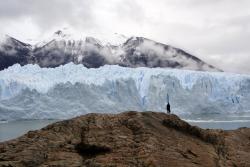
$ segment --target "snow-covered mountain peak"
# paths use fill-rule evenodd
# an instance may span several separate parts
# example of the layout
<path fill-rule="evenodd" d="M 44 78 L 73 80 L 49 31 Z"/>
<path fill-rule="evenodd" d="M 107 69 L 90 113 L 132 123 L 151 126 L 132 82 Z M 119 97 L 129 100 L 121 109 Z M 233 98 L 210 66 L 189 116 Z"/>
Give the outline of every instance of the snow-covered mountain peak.
<path fill-rule="evenodd" d="M 8 43 L 11 39 L 15 39 L 10 36 L 6 34 L 0 34 L 0 44 L 6 44 L 7 41 Z"/>
<path fill-rule="evenodd" d="M 26 43 L 24 43 L 6 34 L 2 35 L 0 35 L 0 46 L 5 47 L 5 48 L 2 48 L 2 52 L 3 50 L 4 52 L 7 46 L 8 50 L 12 50 L 14 48 L 20 49 L 27 48 L 31 48 L 31 45 Z"/>
<path fill-rule="evenodd" d="M 97 35 L 98 39 L 100 39 L 100 41 L 101 41 L 103 45 L 108 45 L 119 46 L 126 42 L 129 38 L 129 37 L 124 36 L 126 35 L 116 33 L 113 33 L 109 34 L 101 34 Z"/>
<path fill-rule="evenodd" d="M 64 28 L 65 29 L 55 31 L 52 35 L 45 37 L 41 40 L 35 44 L 35 48 L 39 48 L 53 41 L 66 41 L 64 42 L 70 41 L 74 42 L 73 41 L 77 42 L 82 41 L 89 43 L 96 44 L 104 46 L 120 46 L 128 40 L 129 38 L 124 35 L 116 33 L 97 33 L 83 34 L 72 31 L 70 29 Z"/>
<path fill-rule="evenodd" d="M 58 30 L 53 33 L 52 38 L 54 38 L 56 40 L 79 40 L 83 38 L 83 36 L 75 33 L 72 31 L 65 29 L 61 30 Z"/>
<path fill-rule="evenodd" d="M 195 70 L 204 71 L 220 71 L 220 70 L 204 62 L 198 58 L 180 49 L 142 37 L 131 37 L 129 38 L 123 35 L 117 33 L 111 34 L 108 33 L 90 34 L 89 35 L 78 33 L 69 29 L 56 30 L 52 35 L 39 40 L 42 41 L 32 46 L 10 37 L 8 41 L 4 43 L 3 51 L 0 55 L 1 62 L 3 62 L 0 66 L 0 70 L 17 63 L 22 64 L 37 64 L 43 67 L 55 67 L 72 62 L 76 64 L 82 64 L 89 68 L 97 68 L 105 65 L 106 64 L 118 65 L 128 67 L 148 67 L 153 68 L 157 67 Z M 9 57 L 9 51 L 11 48 L 11 54 L 15 59 Z"/>
<path fill-rule="evenodd" d="M 64 28 L 63 30 L 59 30 L 55 31 L 52 35 L 48 36 L 46 36 L 41 39 L 40 38 L 40 42 L 37 42 L 34 46 L 34 48 L 40 48 L 44 46 L 53 41 L 66 41 L 64 42 L 71 41 L 79 41 L 84 39 L 83 36 L 76 34 L 67 29 Z M 35 40 L 38 41 L 39 41 L 39 40 Z"/>

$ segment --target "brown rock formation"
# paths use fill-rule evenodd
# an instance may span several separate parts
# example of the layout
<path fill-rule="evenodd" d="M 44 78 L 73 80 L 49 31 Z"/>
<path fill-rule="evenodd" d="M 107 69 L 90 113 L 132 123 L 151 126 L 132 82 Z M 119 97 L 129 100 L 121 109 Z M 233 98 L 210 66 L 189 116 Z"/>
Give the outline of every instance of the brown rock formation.
<path fill-rule="evenodd" d="M 147 112 L 126 112 L 117 115 L 105 114 L 90 114 L 72 119 L 55 123 L 36 131 L 31 131 L 19 138 L 6 142 L 0 143 L 0 167 L 6 166 L 31 167 L 38 166 L 42 167 L 49 166 L 57 167 L 62 166 L 70 166 L 74 167 L 81 166 L 139 166 L 175 167 L 179 166 L 184 167 L 195 167 L 199 166 L 208 167 L 246 167 L 250 166 L 250 129 L 243 128 L 233 131 L 211 130 L 206 130 L 192 126 L 181 120 L 176 115 L 168 115 L 163 113 Z"/>

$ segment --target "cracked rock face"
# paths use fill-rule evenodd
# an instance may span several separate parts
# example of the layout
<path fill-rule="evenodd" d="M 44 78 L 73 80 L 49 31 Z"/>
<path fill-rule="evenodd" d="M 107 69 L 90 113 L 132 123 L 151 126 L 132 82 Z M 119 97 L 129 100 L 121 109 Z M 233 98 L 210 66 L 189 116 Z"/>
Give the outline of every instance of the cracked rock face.
<path fill-rule="evenodd" d="M 72 119 L 55 123 L 36 131 L 31 131 L 19 138 L 6 142 L 0 143 L 0 167 L 7 166 L 29 167 L 38 166 L 42 167 L 49 166 L 146 166 L 173 166 L 190 167 L 203 166 L 207 167 L 218 166 L 238 166 L 236 167 L 250 166 L 250 129 L 243 128 L 233 131 L 211 130 L 205 130 L 192 126 L 181 120 L 176 115 L 168 115 L 163 113 L 147 112 L 127 112 L 116 115 L 106 114 L 90 114 Z"/>

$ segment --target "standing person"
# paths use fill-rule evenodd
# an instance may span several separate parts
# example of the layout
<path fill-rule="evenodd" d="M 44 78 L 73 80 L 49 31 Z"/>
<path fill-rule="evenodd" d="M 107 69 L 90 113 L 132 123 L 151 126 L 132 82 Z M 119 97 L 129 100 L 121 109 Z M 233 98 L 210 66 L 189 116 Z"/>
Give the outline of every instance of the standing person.
<path fill-rule="evenodd" d="M 170 114 L 171 112 L 170 104 L 168 102 L 166 109 L 167 109 L 167 113 Z"/>
<path fill-rule="evenodd" d="M 169 114 L 171 113 L 171 109 L 169 101 L 169 95 L 167 93 L 167 102 L 168 102 L 166 107 L 168 115 Z"/>

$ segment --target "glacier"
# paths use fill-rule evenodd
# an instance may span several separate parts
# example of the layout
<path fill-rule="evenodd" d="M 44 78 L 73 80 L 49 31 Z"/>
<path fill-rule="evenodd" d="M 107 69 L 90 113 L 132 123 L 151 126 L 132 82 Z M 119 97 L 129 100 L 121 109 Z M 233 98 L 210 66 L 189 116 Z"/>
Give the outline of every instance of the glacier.
<path fill-rule="evenodd" d="M 129 110 L 144 111 L 154 111 L 165 112 L 165 108 L 167 101 L 167 94 L 170 98 L 171 109 L 174 113 L 183 117 L 190 118 L 190 116 L 198 118 L 211 114 L 223 116 L 238 114 L 250 114 L 250 76 L 248 75 L 217 72 L 203 72 L 162 68 L 145 68 L 147 67 L 133 68 L 122 67 L 115 65 L 108 65 L 98 68 L 87 68 L 80 64 L 69 63 L 65 65 L 54 68 L 41 68 L 37 65 L 30 65 L 21 66 L 17 64 L 10 67 L 0 72 L 0 120 L 5 121 L 24 119 L 65 119 L 92 112 L 103 113 L 116 113 Z"/>

